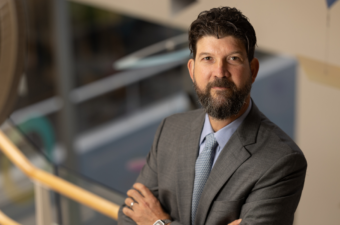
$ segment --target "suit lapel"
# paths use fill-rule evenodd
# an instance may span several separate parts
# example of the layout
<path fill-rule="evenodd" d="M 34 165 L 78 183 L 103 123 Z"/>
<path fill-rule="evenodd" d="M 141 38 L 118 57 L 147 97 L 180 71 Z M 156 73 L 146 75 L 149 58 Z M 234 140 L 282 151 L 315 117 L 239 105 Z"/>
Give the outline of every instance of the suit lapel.
<path fill-rule="evenodd" d="M 178 176 L 177 192 L 178 210 L 179 208 L 180 219 L 183 224 L 190 224 L 191 206 L 193 188 L 195 171 L 195 165 L 198 154 L 200 137 L 204 122 L 205 113 L 202 109 L 202 113 L 193 121 L 189 130 L 187 134 L 182 143 L 184 147 L 180 149 L 180 151 L 178 154 L 178 163 L 177 178 Z"/>
<path fill-rule="evenodd" d="M 253 104 L 252 109 L 246 118 L 237 130 L 232 136 L 227 143 L 223 149 L 216 162 L 210 174 L 201 196 L 199 204 L 196 213 L 195 224 L 199 225 L 204 224 L 208 213 L 212 203 L 213 203 L 215 197 L 228 180 L 241 164 L 248 159 L 252 155 L 246 150 L 245 146 L 255 143 L 256 140 L 257 130 L 261 120 L 259 115 L 261 115 L 254 103 Z"/>

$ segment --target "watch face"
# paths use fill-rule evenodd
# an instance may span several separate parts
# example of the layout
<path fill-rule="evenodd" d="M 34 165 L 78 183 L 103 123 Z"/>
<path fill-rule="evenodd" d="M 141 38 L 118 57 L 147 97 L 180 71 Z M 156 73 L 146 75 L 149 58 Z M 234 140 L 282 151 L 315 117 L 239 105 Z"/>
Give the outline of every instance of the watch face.
<path fill-rule="evenodd" d="M 159 220 L 155 222 L 154 225 L 164 225 L 164 223 L 160 220 Z"/>

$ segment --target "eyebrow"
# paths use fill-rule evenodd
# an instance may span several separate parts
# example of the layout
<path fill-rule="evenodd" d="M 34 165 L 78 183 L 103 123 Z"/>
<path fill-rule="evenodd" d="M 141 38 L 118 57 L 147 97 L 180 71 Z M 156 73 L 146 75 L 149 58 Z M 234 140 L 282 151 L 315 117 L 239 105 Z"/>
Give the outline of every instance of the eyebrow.
<path fill-rule="evenodd" d="M 212 55 L 212 53 L 207 52 L 203 52 L 199 54 L 198 57 L 200 57 L 206 55 Z M 230 53 L 227 55 L 238 54 L 242 55 L 242 52 L 240 51 L 235 51 Z"/>
<path fill-rule="evenodd" d="M 238 54 L 242 55 L 242 52 L 240 51 L 236 51 L 232 52 L 228 55 L 234 54 Z"/>
<path fill-rule="evenodd" d="M 204 55 L 211 55 L 211 53 L 207 52 L 203 52 L 199 54 L 198 57 L 200 57 Z"/>

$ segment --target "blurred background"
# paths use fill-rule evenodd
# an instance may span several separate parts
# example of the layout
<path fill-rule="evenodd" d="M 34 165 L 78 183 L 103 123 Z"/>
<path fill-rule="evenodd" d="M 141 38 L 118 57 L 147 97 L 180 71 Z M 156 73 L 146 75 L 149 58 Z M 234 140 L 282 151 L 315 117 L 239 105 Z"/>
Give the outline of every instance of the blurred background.
<path fill-rule="evenodd" d="M 296 141 L 305 154 L 308 162 L 308 168 L 304 192 L 296 214 L 295 225 L 340 224 L 340 153 L 338 143 L 340 132 L 340 7 L 339 1 L 331 0 L 272 1 L 268 0 L 248 1 L 224 0 L 127 0 L 123 1 L 107 0 L 25 0 L 24 7 L 26 41 L 25 72 L 20 81 L 18 97 L 11 115 L 1 128 L 36 166 L 66 179 L 118 204 L 122 203 L 126 192 L 134 182 L 145 162 L 145 157 L 150 149 L 155 131 L 163 118 L 172 114 L 186 111 L 200 107 L 193 89 L 186 67 L 189 56 L 187 31 L 191 23 L 201 11 L 220 6 L 236 7 L 248 17 L 257 32 L 258 44 L 256 55 L 260 62 L 260 71 L 252 89 L 252 97 L 259 109 Z M 27 177 L 14 166 L 5 156 L 0 154 L 0 209 L 13 219 L 23 224 L 36 224 L 33 185 Z M 51 193 L 54 224 L 117 224 L 113 220 L 55 193 Z"/>

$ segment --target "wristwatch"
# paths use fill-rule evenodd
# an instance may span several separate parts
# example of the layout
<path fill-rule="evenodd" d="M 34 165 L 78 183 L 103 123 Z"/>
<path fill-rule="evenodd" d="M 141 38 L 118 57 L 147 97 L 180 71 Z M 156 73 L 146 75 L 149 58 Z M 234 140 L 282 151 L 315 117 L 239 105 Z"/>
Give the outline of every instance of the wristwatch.
<path fill-rule="evenodd" d="M 166 219 L 164 220 L 158 220 L 152 225 L 165 225 L 172 222 L 171 220 Z"/>

